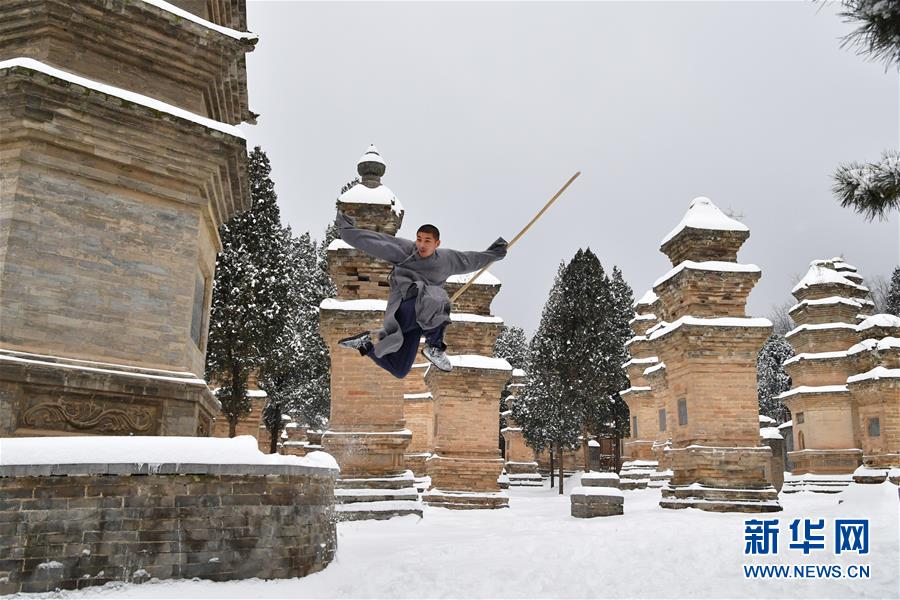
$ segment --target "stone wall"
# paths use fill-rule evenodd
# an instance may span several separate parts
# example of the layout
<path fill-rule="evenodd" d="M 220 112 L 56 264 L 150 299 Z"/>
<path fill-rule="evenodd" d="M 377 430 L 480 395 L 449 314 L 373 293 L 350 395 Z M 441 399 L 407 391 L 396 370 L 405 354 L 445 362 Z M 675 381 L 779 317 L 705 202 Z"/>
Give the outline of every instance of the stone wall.
<path fill-rule="evenodd" d="M 332 561 L 336 548 L 336 533 L 333 515 L 335 470 L 288 465 L 161 465 L 157 471 L 150 471 L 147 465 L 32 465 L 0 467 L 0 594 L 72 589 L 114 581 L 142 582 L 153 577 L 161 579 L 198 577 L 218 581 L 256 577 L 263 579 L 299 577 L 321 570 Z"/>

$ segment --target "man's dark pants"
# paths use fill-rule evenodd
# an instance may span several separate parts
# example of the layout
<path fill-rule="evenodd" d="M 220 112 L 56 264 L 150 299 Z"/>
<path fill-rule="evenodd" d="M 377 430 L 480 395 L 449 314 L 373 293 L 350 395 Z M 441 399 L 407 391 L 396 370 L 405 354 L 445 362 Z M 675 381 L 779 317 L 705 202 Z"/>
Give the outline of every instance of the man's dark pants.
<path fill-rule="evenodd" d="M 427 344 L 442 349 L 446 349 L 443 338 L 447 323 L 443 324 L 436 328 L 428 330 L 424 330 L 417 324 L 415 311 L 416 295 L 402 301 L 395 314 L 396 319 L 403 333 L 404 340 L 402 346 L 393 353 L 378 358 L 372 350 L 366 353 L 375 363 L 398 378 L 404 378 L 410 371 L 415 360 L 421 336 L 425 336 Z"/>

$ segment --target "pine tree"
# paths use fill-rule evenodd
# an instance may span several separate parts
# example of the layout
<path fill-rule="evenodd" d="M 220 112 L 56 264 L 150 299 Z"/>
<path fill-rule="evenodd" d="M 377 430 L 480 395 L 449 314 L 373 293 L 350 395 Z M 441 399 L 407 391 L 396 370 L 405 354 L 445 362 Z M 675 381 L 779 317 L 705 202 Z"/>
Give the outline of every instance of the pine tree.
<path fill-rule="evenodd" d="M 258 145 L 249 155 L 249 169 L 251 209 L 235 216 L 219 229 L 224 251 L 217 257 L 216 277 L 214 282 L 206 369 L 208 378 L 222 383 L 216 393 L 229 424 L 229 435 L 234 436 L 238 419 L 249 412 L 250 404 L 246 394 L 247 381 L 252 371 L 261 369 L 265 357 L 274 351 L 282 339 L 286 319 L 290 319 L 291 269 L 289 258 L 289 232 L 282 226 L 269 161 Z"/>
<path fill-rule="evenodd" d="M 886 299 L 886 305 L 885 309 L 887 313 L 892 314 L 896 316 L 900 316 L 900 265 L 894 269 Z"/>
<path fill-rule="evenodd" d="M 757 363 L 757 376 L 759 407 L 759 412 L 774 419 L 780 424 L 790 419 L 790 413 L 778 397 L 781 393 L 790 389 L 792 383 L 784 368 L 785 361 L 794 356 L 794 350 L 784 337 L 774 333 L 767 340 L 758 354 Z"/>
<path fill-rule="evenodd" d="M 870 220 L 877 218 L 886 219 L 889 212 L 900 208 L 900 153 L 895 150 L 885 150 L 879 162 L 861 164 L 853 163 L 841 165 L 834 175 L 833 191 L 842 206 L 852 208 Z M 843 0 L 844 11 L 838 14 L 847 22 L 857 24 L 857 28 L 844 38 L 843 46 L 856 46 L 859 54 L 870 54 L 875 59 L 884 61 L 888 69 L 895 68 L 900 64 L 900 3 L 887 0 Z"/>

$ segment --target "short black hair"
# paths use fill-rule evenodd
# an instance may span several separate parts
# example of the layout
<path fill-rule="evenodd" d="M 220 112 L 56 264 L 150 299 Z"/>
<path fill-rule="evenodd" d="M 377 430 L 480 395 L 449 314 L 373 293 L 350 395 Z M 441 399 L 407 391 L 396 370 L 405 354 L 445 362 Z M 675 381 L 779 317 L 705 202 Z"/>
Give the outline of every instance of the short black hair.
<path fill-rule="evenodd" d="M 417 233 L 424 233 L 429 234 L 434 237 L 435 240 L 440 240 L 440 234 L 439 229 L 435 226 L 431 224 L 424 224 L 418 228 Z"/>

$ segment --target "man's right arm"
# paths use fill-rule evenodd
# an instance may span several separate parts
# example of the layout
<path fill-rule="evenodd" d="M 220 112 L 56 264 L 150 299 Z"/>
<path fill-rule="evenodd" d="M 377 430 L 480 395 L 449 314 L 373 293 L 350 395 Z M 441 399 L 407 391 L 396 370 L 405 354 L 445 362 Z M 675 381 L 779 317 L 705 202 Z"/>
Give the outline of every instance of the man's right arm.
<path fill-rule="evenodd" d="M 371 255 L 394 264 L 402 262 L 410 256 L 415 249 L 415 243 L 409 240 L 374 231 L 357 228 L 355 224 L 355 219 L 338 211 L 335 223 L 341 239 L 350 245 Z"/>

